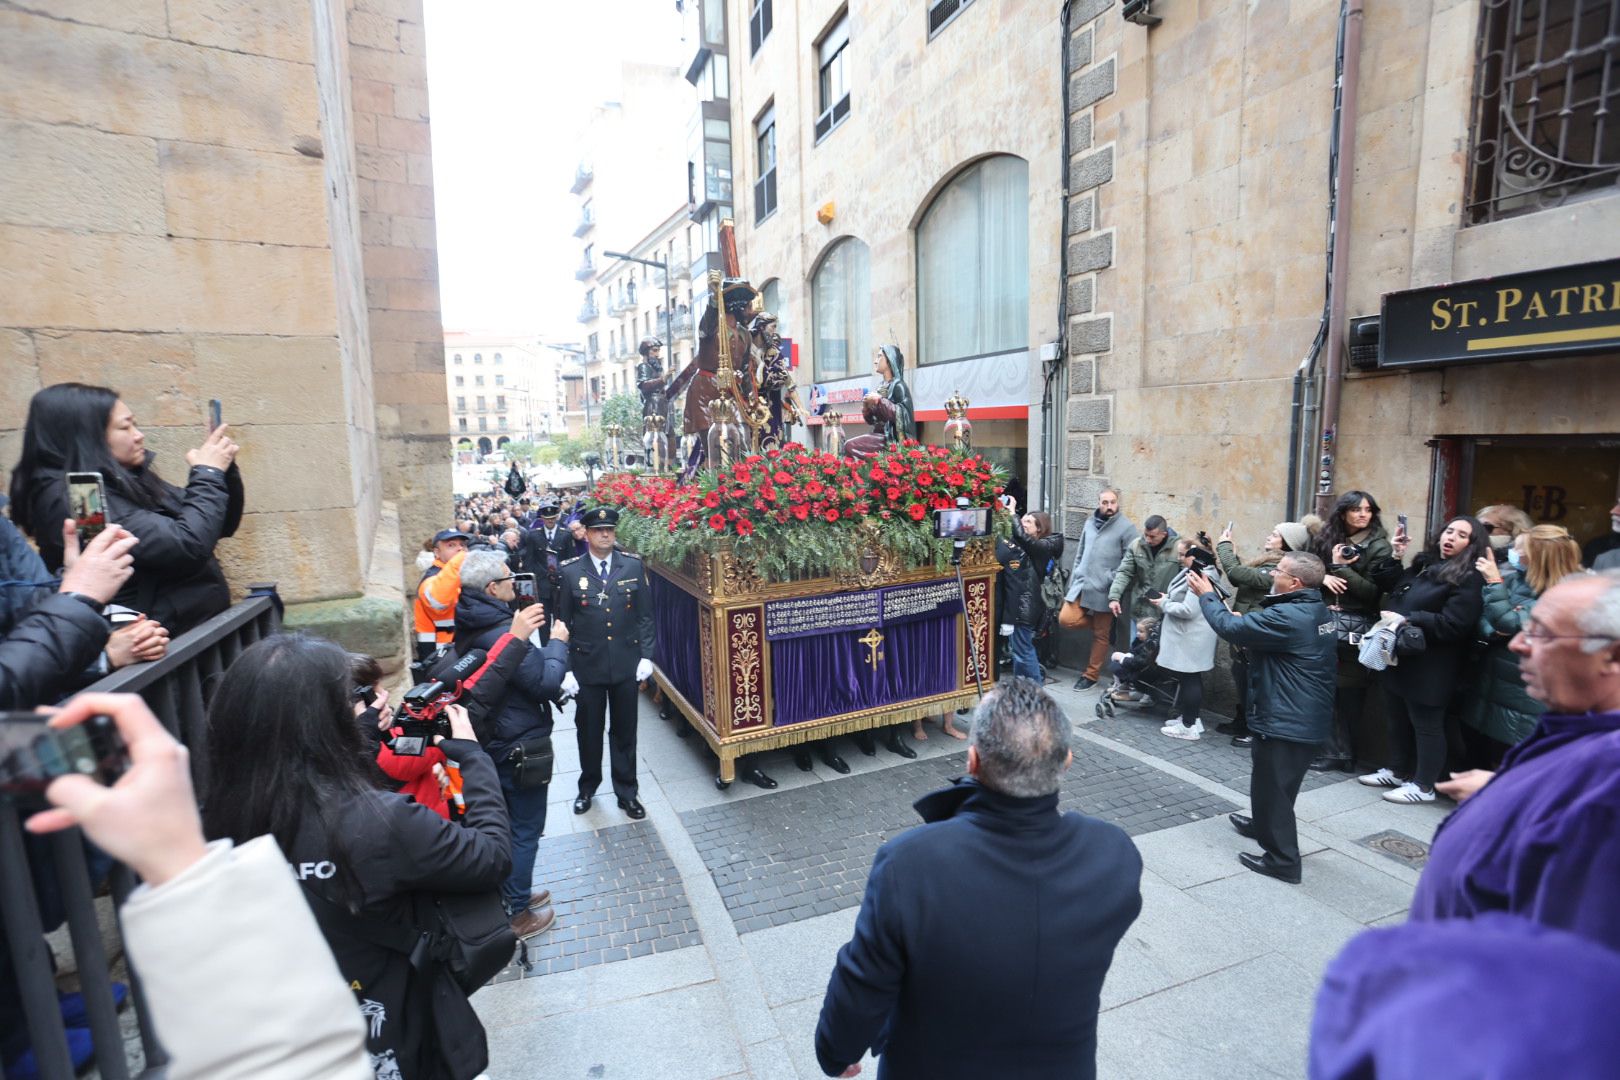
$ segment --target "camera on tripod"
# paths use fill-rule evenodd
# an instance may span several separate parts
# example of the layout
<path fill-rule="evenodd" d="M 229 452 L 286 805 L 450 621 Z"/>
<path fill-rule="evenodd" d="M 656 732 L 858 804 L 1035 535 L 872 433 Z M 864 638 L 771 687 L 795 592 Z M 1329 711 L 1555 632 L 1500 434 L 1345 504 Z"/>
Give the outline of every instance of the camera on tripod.
<path fill-rule="evenodd" d="M 471 650 L 446 668 L 436 671 L 429 679 L 414 686 L 403 696 L 398 717 L 398 731 L 385 739 L 393 753 L 400 756 L 421 756 L 436 737 L 450 737 L 451 731 L 447 707 L 456 703 L 467 688 L 469 680 L 487 662 L 487 653 L 482 650 Z"/>

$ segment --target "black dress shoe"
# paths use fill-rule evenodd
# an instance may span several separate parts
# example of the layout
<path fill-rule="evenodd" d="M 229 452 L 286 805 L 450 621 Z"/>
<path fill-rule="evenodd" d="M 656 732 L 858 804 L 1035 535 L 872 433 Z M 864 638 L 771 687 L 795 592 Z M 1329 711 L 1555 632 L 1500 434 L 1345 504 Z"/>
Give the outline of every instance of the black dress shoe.
<path fill-rule="evenodd" d="M 581 796 L 576 798 L 573 804 L 573 812 L 577 815 L 583 814 L 589 810 L 592 804 L 592 796 Z"/>
<path fill-rule="evenodd" d="M 892 729 L 885 742 L 885 746 L 888 750 L 904 758 L 914 759 L 918 756 L 916 751 L 904 742 L 898 732 Z"/>
<path fill-rule="evenodd" d="M 793 749 L 793 761 L 798 769 L 805 772 L 813 771 L 813 764 L 811 755 L 807 746 L 800 746 Z"/>
<path fill-rule="evenodd" d="M 1244 867 L 1254 872 L 1291 884 L 1297 885 L 1301 883 L 1302 873 L 1297 869 L 1289 872 L 1267 863 L 1263 856 L 1246 853 L 1239 853 L 1239 859 Z"/>
<path fill-rule="evenodd" d="M 872 734 L 869 730 L 855 732 L 851 737 L 862 754 L 869 757 L 875 756 L 876 750 L 875 742 Z"/>
<path fill-rule="evenodd" d="M 739 776 L 743 779 L 757 787 L 768 790 L 777 788 L 778 784 L 775 780 L 766 774 L 756 766 L 747 765 L 739 769 Z"/>
<path fill-rule="evenodd" d="M 1231 739 L 1231 745 L 1236 747 L 1247 748 L 1252 746 L 1254 742 L 1254 735 L 1247 733 L 1241 735 L 1235 736 Z"/>
<path fill-rule="evenodd" d="M 1309 770 L 1314 772 L 1339 771 L 1352 771 L 1350 759 L 1322 756 L 1311 761 L 1308 766 Z"/>
<path fill-rule="evenodd" d="M 1097 685 L 1097 680 L 1082 676 L 1075 682 L 1073 689 L 1076 691 L 1083 691 L 1091 689 Z"/>
<path fill-rule="evenodd" d="M 1238 834 L 1249 839 L 1255 839 L 1252 820 L 1249 816 L 1233 813 L 1228 815 L 1229 822 Z"/>
<path fill-rule="evenodd" d="M 619 808 L 624 811 L 632 820 L 640 820 L 646 817 L 646 810 L 637 798 L 625 799 L 621 798 L 617 800 Z"/>
<path fill-rule="evenodd" d="M 826 748 L 821 755 L 823 763 L 840 774 L 849 774 L 850 766 L 837 754 Z"/>

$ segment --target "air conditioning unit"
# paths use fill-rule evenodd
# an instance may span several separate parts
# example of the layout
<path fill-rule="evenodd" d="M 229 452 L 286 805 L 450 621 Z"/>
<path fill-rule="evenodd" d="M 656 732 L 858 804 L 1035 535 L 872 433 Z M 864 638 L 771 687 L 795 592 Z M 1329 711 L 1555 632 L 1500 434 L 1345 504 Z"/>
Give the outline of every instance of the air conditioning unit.
<path fill-rule="evenodd" d="M 1378 368 L 1380 333 L 1380 316 L 1367 316 L 1351 319 L 1348 326 L 1347 339 L 1350 367 L 1358 371 L 1372 371 Z"/>

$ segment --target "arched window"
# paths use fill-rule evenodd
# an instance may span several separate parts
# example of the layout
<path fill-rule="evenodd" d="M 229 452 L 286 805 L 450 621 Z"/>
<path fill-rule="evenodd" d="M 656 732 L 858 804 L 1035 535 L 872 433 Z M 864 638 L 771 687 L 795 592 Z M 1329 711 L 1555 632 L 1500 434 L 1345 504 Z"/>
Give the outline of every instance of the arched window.
<path fill-rule="evenodd" d="M 960 173 L 933 200 L 917 226 L 917 252 L 919 364 L 1028 350 L 1028 164 L 1013 155 L 984 159 Z"/>
<path fill-rule="evenodd" d="M 483 358 L 481 353 L 474 353 L 474 364 L 483 364 Z"/>
<path fill-rule="evenodd" d="M 501 353 L 495 353 L 493 356 L 493 363 L 497 365 L 503 364 L 503 358 Z"/>
<path fill-rule="evenodd" d="M 780 279 L 773 279 L 762 286 L 761 291 L 763 309 L 776 315 L 778 320 L 778 332 L 784 337 L 791 337 L 788 315 L 784 309 Z"/>
<path fill-rule="evenodd" d="M 461 365 L 463 362 L 463 358 L 461 354 L 457 353 L 458 354 L 454 354 L 453 361 L 454 365 Z"/>
<path fill-rule="evenodd" d="M 870 374 L 872 345 L 870 305 L 869 248 L 858 239 L 848 238 L 838 242 L 830 249 L 813 275 L 811 284 L 814 331 L 814 370 L 817 380 L 831 380 Z"/>

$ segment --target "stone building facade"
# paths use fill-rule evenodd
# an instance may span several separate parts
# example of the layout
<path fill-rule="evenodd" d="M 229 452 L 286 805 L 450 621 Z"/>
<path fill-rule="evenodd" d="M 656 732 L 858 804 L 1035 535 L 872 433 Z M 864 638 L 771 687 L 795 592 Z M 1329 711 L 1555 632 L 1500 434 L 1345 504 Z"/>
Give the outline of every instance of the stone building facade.
<path fill-rule="evenodd" d="M 471 464 L 515 441 L 536 442 L 563 430 L 563 388 L 560 369 L 564 354 L 550 348 L 537 335 L 494 331 L 447 330 L 444 339 L 443 361 L 450 408 L 450 440 L 458 463 Z"/>
<path fill-rule="evenodd" d="M 899 344 L 925 442 L 943 440 L 944 401 L 958 390 L 972 402 L 975 445 L 1027 484 L 1030 506 L 1048 505 L 1062 451 L 1063 401 L 1052 375 L 1061 328 L 1062 54 L 1058 4 L 1016 0 L 971 3 L 774 0 L 726 4 L 731 142 L 737 235 L 742 268 L 797 347 L 800 401 L 825 400 L 859 432 L 860 394 L 873 383 L 873 347 Z"/>
<path fill-rule="evenodd" d="M 202 439 L 205 401 L 218 397 L 237 441 L 249 500 L 243 526 L 217 551 L 234 586 L 275 580 L 290 605 L 289 622 L 313 622 L 383 652 L 400 646 L 401 538 L 408 549 L 444 522 L 450 497 L 424 41 L 420 0 L 125 0 L 119 3 L 79 2 L 0 12 L 0 283 L 0 458 L 15 462 L 28 399 L 42 386 L 71 379 L 112 385 L 133 408 L 168 479 L 184 481 L 183 452 Z"/>
<path fill-rule="evenodd" d="M 1490 21 L 1523 6 L 1518 0 L 1483 7 L 1477 0 L 1210 0 L 1152 5 L 1162 22 L 1150 28 L 1125 22 L 1116 0 L 1078 0 L 1070 6 L 1069 290 L 1066 530 L 1073 536 L 1105 482 L 1119 485 L 1132 518 L 1159 511 L 1184 534 L 1236 520 L 1239 546 L 1252 552 L 1295 497 L 1299 514 L 1325 493 L 1364 487 L 1423 536 L 1446 514 L 1504 501 L 1522 504 L 1534 519 L 1566 524 L 1579 539 L 1604 529 L 1620 476 L 1620 382 L 1613 343 L 1597 355 L 1551 356 L 1549 337 L 1598 333 L 1591 327 L 1500 339 L 1517 343 L 1449 359 L 1436 352 L 1414 365 L 1390 362 L 1399 344 L 1429 330 L 1393 319 L 1402 292 L 1492 276 L 1547 274 L 1620 256 L 1616 144 L 1566 148 L 1594 157 L 1589 179 L 1481 208 L 1491 141 L 1479 132 L 1503 102 L 1490 94 L 1497 67 L 1481 73 L 1479 57 L 1493 49 L 1553 91 L 1574 63 L 1575 114 L 1590 116 L 1620 64 L 1601 30 L 1616 17 L 1611 0 L 1547 3 L 1544 51 Z M 1357 352 L 1345 335 L 1326 342 L 1311 401 L 1320 402 L 1326 358 L 1333 349 L 1345 358 L 1341 408 L 1326 453 L 1308 413 L 1300 465 L 1289 470 L 1293 379 L 1324 320 L 1336 50 L 1342 9 L 1359 10 L 1358 80 L 1338 223 L 1349 257 L 1341 279 L 1348 318 L 1386 316 L 1358 327 Z M 1549 148 L 1527 146 L 1532 162 Z"/>

